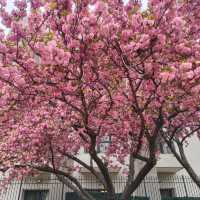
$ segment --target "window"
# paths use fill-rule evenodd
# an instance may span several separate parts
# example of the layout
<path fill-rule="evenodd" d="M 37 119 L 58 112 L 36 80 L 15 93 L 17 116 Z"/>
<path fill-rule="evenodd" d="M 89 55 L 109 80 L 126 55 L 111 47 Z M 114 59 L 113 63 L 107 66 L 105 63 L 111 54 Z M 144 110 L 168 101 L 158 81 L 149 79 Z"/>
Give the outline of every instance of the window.
<path fill-rule="evenodd" d="M 174 197 L 174 188 L 167 188 L 163 189 L 160 189 L 161 198 L 162 197 Z"/>
<path fill-rule="evenodd" d="M 111 143 L 111 137 L 109 136 L 104 136 L 101 140 L 101 141 L 97 146 L 97 152 L 100 153 L 105 153 L 106 152 L 108 148 Z"/>
<path fill-rule="evenodd" d="M 96 145 L 96 149 L 97 153 L 105 153 L 107 151 L 108 147 L 111 143 L 111 136 L 106 136 L 102 137 L 102 138 L 100 143 Z M 88 153 L 88 150 L 86 149 L 83 150 L 85 151 L 83 152 Z"/>
<path fill-rule="evenodd" d="M 107 199 L 107 194 L 105 190 L 101 189 L 85 189 L 86 191 L 90 193 L 94 198 L 95 196 L 95 199 L 100 199 L 104 200 L 102 199 Z M 66 192 L 65 195 L 65 200 L 84 200 L 80 198 L 77 194 L 78 193 L 72 192 Z"/>
<path fill-rule="evenodd" d="M 159 149 L 162 154 L 170 154 L 171 152 L 170 148 L 168 146 L 166 143 L 160 142 L 159 145 Z"/>
<path fill-rule="evenodd" d="M 79 198 L 80 197 L 76 194 L 78 193 L 72 192 L 66 192 L 65 195 L 65 200 L 79 200 L 77 199 L 81 200 L 83 199 Z"/>
<path fill-rule="evenodd" d="M 159 139 L 156 146 L 157 146 L 158 151 L 159 150 L 161 154 L 171 154 L 172 153 L 170 148 L 168 146 L 166 142 L 161 139 Z M 173 142 L 171 144 L 173 149 L 174 147 L 175 149 L 175 146 Z"/>
<path fill-rule="evenodd" d="M 106 190 L 102 188 L 97 188 L 95 189 L 84 189 L 88 192 L 95 192 L 99 193 L 100 192 L 104 192 L 105 194 Z"/>
<path fill-rule="evenodd" d="M 48 190 L 25 190 L 24 193 L 24 200 L 46 200 L 47 198 Z"/>

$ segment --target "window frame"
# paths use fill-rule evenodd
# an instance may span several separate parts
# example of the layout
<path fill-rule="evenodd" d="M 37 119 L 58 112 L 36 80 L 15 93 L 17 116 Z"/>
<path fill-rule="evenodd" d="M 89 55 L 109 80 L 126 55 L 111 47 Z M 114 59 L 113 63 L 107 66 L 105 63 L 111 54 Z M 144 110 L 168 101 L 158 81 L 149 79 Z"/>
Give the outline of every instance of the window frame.
<path fill-rule="evenodd" d="M 161 198 L 170 198 L 175 197 L 175 188 L 174 188 L 168 187 L 170 188 L 160 188 L 160 192 Z M 166 196 L 162 194 L 162 192 L 168 192 L 171 194 Z"/>
<path fill-rule="evenodd" d="M 99 153 L 104 153 L 106 152 L 102 152 L 100 148 L 102 147 L 100 147 L 102 143 L 103 144 L 108 144 L 108 147 L 112 142 L 112 137 L 109 135 L 103 137 L 110 137 L 108 138 L 110 139 L 106 140 L 101 139 L 103 140 L 97 144 L 96 145 L 96 152 Z M 88 153 L 88 151 L 85 147 L 84 149 L 84 153 Z"/>
<path fill-rule="evenodd" d="M 21 199 L 25 200 L 29 200 L 27 198 L 29 197 L 26 196 L 28 192 L 42 192 L 46 193 L 44 200 L 46 200 L 48 198 L 49 190 L 47 189 L 24 189 L 23 192 L 23 198 Z M 42 198 L 41 200 L 43 200 Z"/>
<path fill-rule="evenodd" d="M 109 145 L 105 147 L 108 148 L 108 147 L 112 142 L 111 137 L 109 134 L 108 136 L 104 136 L 104 137 L 108 137 L 108 139 L 107 140 L 103 139 L 102 140 L 99 144 L 96 145 L 96 149 L 97 153 L 104 153 L 107 151 L 101 151 L 101 146 L 102 144 L 106 144 Z"/>

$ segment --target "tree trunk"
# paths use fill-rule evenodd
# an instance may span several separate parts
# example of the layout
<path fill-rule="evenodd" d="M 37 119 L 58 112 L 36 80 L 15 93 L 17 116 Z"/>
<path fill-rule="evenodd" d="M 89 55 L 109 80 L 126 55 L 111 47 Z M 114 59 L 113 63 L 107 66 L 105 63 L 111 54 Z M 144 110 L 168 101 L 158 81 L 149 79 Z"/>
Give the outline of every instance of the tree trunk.
<path fill-rule="evenodd" d="M 112 179 L 109 173 L 109 171 L 107 167 L 97 155 L 95 148 L 95 145 L 93 145 L 92 149 L 90 153 L 92 159 L 94 160 L 98 167 L 104 179 L 106 187 L 106 189 L 108 193 L 110 198 L 112 198 L 109 200 L 114 200 L 113 197 L 115 197 L 115 189 L 113 184 Z M 94 141 L 93 141 L 93 144 L 97 143 Z"/>
<path fill-rule="evenodd" d="M 57 175 L 58 180 L 71 189 L 82 199 L 85 200 L 97 200 L 91 196 L 88 192 L 83 189 L 79 190 L 72 184 L 64 178 L 61 176 L 59 176 Z"/>
<path fill-rule="evenodd" d="M 178 143 L 177 144 L 180 155 L 179 155 L 174 147 L 168 142 L 167 143 L 171 150 L 174 155 L 179 162 L 184 168 L 188 173 L 189 175 L 199 188 L 200 188 L 200 179 L 191 166 L 189 162 L 190 161 L 188 161 L 183 148 L 183 145 Z"/>
<path fill-rule="evenodd" d="M 141 171 L 137 174 L 136 178 L 128 184 L 128 185 L 125 189 L 120 199 L 121 200 L 128 200 L 131 196 L 131 195 L 138 187 L 144 179 L 146 176 L 151 170 L 155 165 L 157 160 L 153 159 L 151 160 L 145 164 Z"/>
<path fill-rule="evenodd" d="M 184 169 L 185 168 L 189 175 L 199 188 L 200 188 L 200 179 L 193 169 L 189 163 L 185 162 L 183 165 Z"/>
<path fill-rule="evenodd" d="M 120 199 L 121 200 L 129 200 L 133 192 L 135 191 L 145 178 L 147 174 L 151 171 L 156 164 L 155 149 L 156 140 L 157 134 L 153 134 L 153 136 L 149 138 L 148 137 L 149 145 L 149 154 L 148 158 L 145 159 L 145 164 L 140 170 L 138 174 L 132 180 L 128 181 L 123 193 Z M 133 165 L 134 161 L 134 158 L 130 159 L 131 163 L 129 164 Z M 129 166 L 131 167 L 130 169 L 135 171 L 135 170 L 134 166 Z M 131 174 L 132 172 L 131 176 L 134 176 L 134 172 L 132 170 Z M 158 125 L 157 127 L 159 127 Z"/>

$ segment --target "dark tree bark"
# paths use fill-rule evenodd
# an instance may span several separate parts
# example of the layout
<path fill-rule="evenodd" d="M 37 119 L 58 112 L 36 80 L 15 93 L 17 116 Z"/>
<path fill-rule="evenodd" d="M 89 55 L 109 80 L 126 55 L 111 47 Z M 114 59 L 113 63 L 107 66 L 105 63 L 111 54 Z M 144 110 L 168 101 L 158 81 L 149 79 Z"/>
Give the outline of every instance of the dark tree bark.
<path fill-rule="evenodd" d="M 172 142 L 172 140 L 169 140 L 165 139 L 165 141 L 169 147 L 171 151 L 179 163 L 182 165 L 189 175 L 199 188 L 200 188 L 200 179 L 192 167 L 188 160 L 184 150 L 183 143 L 181 142 L 177 139 L 176 138 L 177 150 L 174 146 Z"/>
<path fill-rule="evenodd" d="M 130 198 L 132 194 L 138 187 L 145 178 L 147 174 L 151 171 L 156 164 L 155 148 L 156 140 L 155 134 L 153 137 L 149 138 L 149 156 L 148 158 L 141 156 L 136 156 L 134 157 L 145 162 L 145 164 L 140 170 L 138 174 L 134 177 L 133 171 L 129 172 L 130 176 L 131 175 L 128 179 L 125 189 L 121 197 L 121 200 L 126 200 Z M 131 159 L 130 160 L 130 170 L 131 168 L 132 162 L 131 162 L 133 158 Z M 132 170 L 136 169 L 133 166 L 132 165 Z"/>

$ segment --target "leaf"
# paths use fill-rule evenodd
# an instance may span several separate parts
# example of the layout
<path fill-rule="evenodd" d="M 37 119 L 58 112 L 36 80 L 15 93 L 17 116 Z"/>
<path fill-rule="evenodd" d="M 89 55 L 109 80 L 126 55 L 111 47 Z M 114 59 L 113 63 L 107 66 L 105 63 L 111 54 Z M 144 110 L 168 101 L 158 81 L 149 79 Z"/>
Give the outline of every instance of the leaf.
<path fill-rule="evenodd" d="M 52 10 L 56 9 L 57 7 L 57 2 L 52 2 L 49 4 L 49 8 Z"/>
<path fill-rule="evenodd" d="M 172 72 L 173 71 L 172 67 L 168 66 L 165 66 L 161 68 L 161 72 Z"/>

